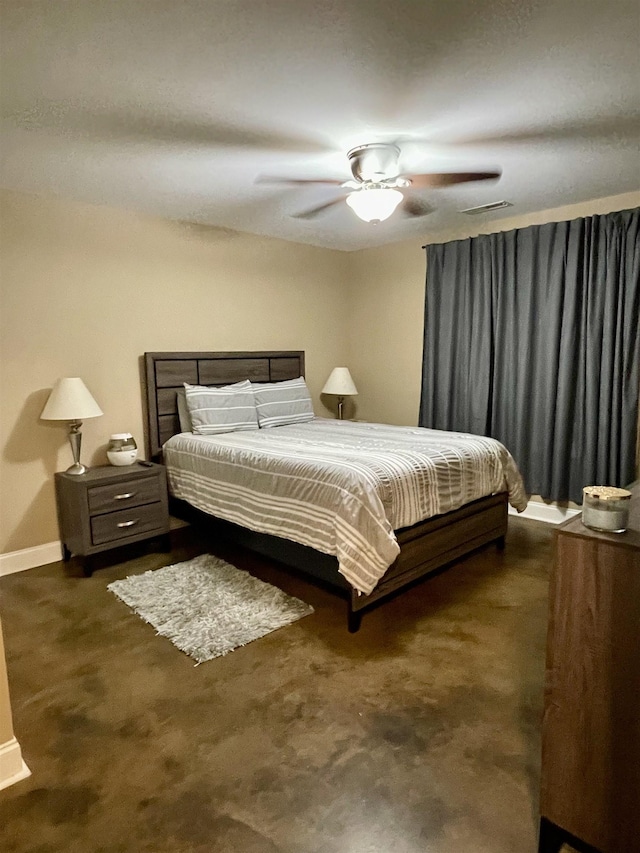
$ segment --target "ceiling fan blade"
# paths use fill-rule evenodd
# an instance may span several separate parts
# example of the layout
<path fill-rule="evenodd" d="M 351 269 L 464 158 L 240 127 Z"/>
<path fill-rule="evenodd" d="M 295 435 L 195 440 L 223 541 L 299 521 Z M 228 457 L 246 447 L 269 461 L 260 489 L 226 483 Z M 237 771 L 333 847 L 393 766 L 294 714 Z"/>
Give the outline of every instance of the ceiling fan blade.
<path fill-rule="evenodd" d="M 415 197 L 407 196 L 401 204 L 400 208 L 403 214 L 410 217 L 419 217 L 427 215 L 433 212 L 434 208 L 433 208 L 421 200 Z"/>
<path fill-rule="evenodd" d="M 602 114 L 577 121 L 550 124 L 533 128 L 512 128 L 493 134 L 470 136 L 451 141 L 455 146 L 468 145 L 535 144 L 553 144 L 559 142 L 575 142 L 591 140 L 597 141 L 609 139 L 623 139 L 627 136 L 637 135 L 640 131 L 640 115 L 637 111 L 621 113 L 615 109 L 608 114 Z"/>
<path fill-rule="evenodd" d="M 344 197 L 340 197 L 306 211 L 291 215 L 295 218 L 304 219 L 311 219 L 322 213 L 333 206 L 343 201 Z"/>
<path fill-rule="evenodd" d="M 411 186 L 417 188 L 439 188 L 446 187 L 461 183 L 498 179 L 501 175 L 501 171 L 493 171 L 489 172 L 449 173 L 441 173 L 410 175 L 405 176 L 411 181 Z"/>
<path fill-rule="evenodd" d="M 331 179 L 324 179 L 320 178 L 316 179 L 296 179 L 274 176 L 268 176 L 258 175 L 253 183 L 258 184 L 280 184 L 285 183 L 291 185 L 326 184 L 330 185 L 341 186 L 344 182 L 344 180 Z"/>

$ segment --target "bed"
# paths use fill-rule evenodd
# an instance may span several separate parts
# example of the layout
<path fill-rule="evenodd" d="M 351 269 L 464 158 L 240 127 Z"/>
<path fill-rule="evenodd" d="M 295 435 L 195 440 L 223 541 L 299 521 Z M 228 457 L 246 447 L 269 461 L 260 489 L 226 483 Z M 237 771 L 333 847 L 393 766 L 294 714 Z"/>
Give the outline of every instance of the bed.
<path fill-rule="evenodd" d="M 149 352 L 144 358 L 148 458 L 167 462 L 174 513 L 183 517 L 212 519 L 222 534 L 259 553 L 275 559 L 324 583 L 348 600 L 348 630 L 357 631 L 364 610 L 483 545 L 494 542 L 502 549 L 507 528 L 507 490 L 500 477 L 501 487 L 447 511 L 417 521 L 406 511 L 391 512 L 392 497 L 383 495 L 385 517 L 355 534 L 351 517 L 338 519 L 337 526 L 349 532 L 348 547 L 328 547 L 326 542 L 300 531 L 312 528 L 301 521 L 291 540 L 281 533 L 275 516 L 277 504 L 293 506 L 289 494 L 267 489 L 261 497 L 251 494 L 252 506 L 257 523 L 236 518 L 234 512 L 227 512 L 221 497 L 229 485 L 219 472 L 231 468 L 240 453 L 244 461 L 236 470 L 258 465 L 238 488 L 248 494 L 251 483 L 263 477 L 287 479 L 279 466 L 286 464 L 285 446 L 296 456 L 297 469 L 311 467 L 318 484 L 342 492 L 351 487 L 352 468 L 358 468 L 367 448 L 381 449 L 386 442 L 399 447 L 403 458 L 411 456 L 414 450 L 402 442 L 424 439 L 424 430 L 316 419 L 307 423 L 210 437 L 181 433 L 177 395 L 186 383 L 195 386 L 222 386 L 248 379 L 255 383 L 282 382 L 304 376 L 304 353 L 299 351 L 264 352 Z M 502 448 L 508 458 L 511 502 L 520 505 L 525 499 L 521 481 L 509 454 Z M 379 577 L 357 575 L 357 559 L 349 560 L 349 553 L 373 554 L 370 566 L 363 558 L 367 575 L 373 564 L 385 563 Z M 379 500 L 366 489 L 357 497 L 358 517 L 375 512 L 366 502 Z M 207 491 L 206 466 L 210 466 L 217 486 Z M 326 520 L 324 511 L 318 510 L 318 531 Z M 260 505 L 266 507 L 268 497 L 268 513 L 258 519 Z M 436 494 L 431 501 L 431 510 L 440 505 Z M 477 442 L 491 443 L 491 439 L 478 438 Z M 259 465 L 271 466 L 261 472 Z M 390 526 L 394 518 L 400 525 Z"/>

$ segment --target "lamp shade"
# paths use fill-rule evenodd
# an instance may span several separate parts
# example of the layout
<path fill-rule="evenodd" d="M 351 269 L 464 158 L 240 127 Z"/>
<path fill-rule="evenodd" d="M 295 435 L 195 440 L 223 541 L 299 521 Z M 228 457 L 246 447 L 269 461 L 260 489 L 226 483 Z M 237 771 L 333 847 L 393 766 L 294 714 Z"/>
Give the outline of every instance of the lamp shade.
<path fill-rule="evenodd" d="M 354 396 L 359 394 L 347 367 L 335 367 L 332 371 L 321 393 L 342 396 Z"/>
<path fill-rule="evenodd" d="M 349 194 L 346 199 L 347 204 L 352 208 L 358 217 L 367 222 L 377 222 L 385 220 L 392 215 L 398 205 L 403 199 L 403 195 L 399 190 L 389 187 L 376 187 L 370 188 L 364 187 Z"/>
<path fill-rule="evenodd" d="M 82 380 L 76 377 L 58 379 L 41 414 L 41 420 L 61 420 L 78 421 L 103 415 L 102 411 Z"/>

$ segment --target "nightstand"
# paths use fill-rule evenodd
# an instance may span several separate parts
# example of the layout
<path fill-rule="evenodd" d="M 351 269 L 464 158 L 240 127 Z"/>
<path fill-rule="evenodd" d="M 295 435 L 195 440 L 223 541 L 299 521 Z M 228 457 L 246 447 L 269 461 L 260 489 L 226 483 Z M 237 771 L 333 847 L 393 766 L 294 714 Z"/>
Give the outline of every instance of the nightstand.
<path fill-rule="evenodd" d="M 102 466 L 89 469 L 82 475 L 71 475 L 64 472 L 54 474 L 58 517 L 64 560 L 68 561 L 73 554 L 81 557 L 85 574 L 91 575 L 91 556 L 119 547 L 163 535 L 168 544 L 169 520 L 166 472 L 164 466 L 152 463 L 144 465 L 138 462 L 130 466 Z"/>

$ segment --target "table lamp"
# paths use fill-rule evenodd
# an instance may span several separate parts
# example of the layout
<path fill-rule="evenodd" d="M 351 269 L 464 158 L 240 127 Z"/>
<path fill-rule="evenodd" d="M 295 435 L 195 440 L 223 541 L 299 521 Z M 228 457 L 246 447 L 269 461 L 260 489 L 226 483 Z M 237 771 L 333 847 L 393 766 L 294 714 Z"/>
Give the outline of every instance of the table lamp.
<path fill-rule="evenodd" d="M 41 420 L 62 420 L 69 421 L 69 438 L 73 456 L 74 464 L 68 468 L 66 473 L 74 475 L 84 474 L 87 469 L 80 462 L 81 436 L 82 420 L 103 415 L 102 411 L 81 379 L 76 377 L 58 379 L 41 414 Z"/>
<path fill-rule="evenodd" d="M 332 371 L 322 390 L 322 394 L 328 394 L 338 396 L 338 418 L 343 420 L 343 405 L 345 396 L 356 396 L 358 392 L 351 376 L 348 368 L 344 367 L 336 367 Z"/>

